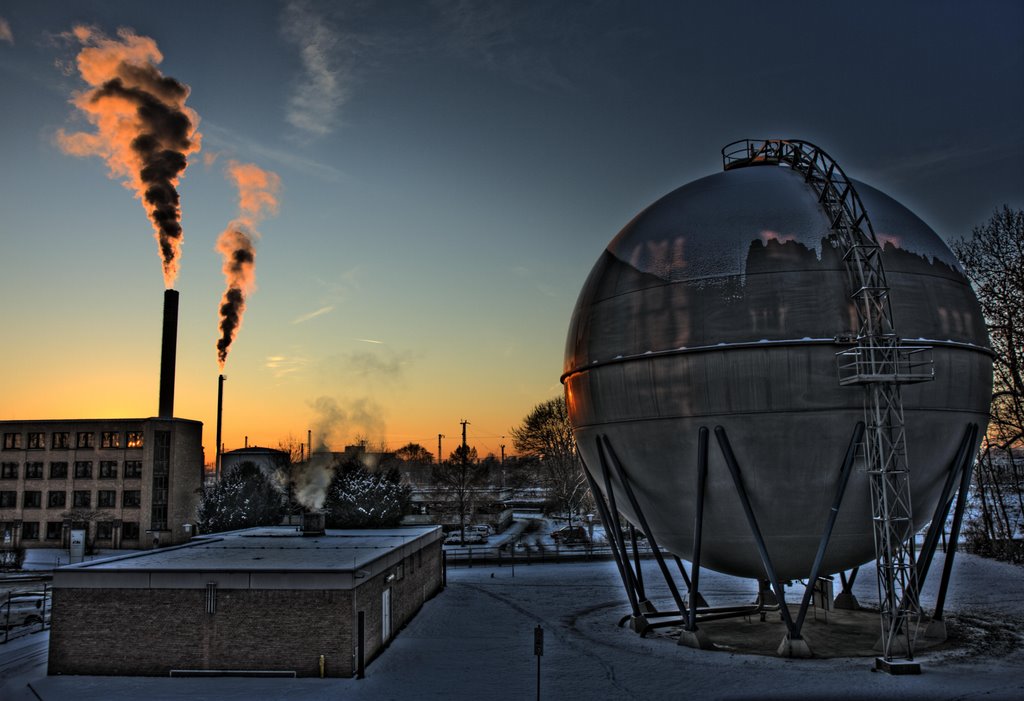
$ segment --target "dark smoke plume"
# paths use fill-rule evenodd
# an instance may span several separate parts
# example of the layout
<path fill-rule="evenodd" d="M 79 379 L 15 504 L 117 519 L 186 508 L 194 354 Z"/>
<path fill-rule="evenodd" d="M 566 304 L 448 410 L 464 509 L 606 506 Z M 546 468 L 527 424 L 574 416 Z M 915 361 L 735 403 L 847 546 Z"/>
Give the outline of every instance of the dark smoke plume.
<path fill-rule="evenodd" d="M 224 256 L 223 269 L 227 286 L 220 305 L 220 337 L 217 343 L 218 362 L 222 371 L 226 361 L 229 349 L 241 326 L 247 295 L 255 288 L 255 252 L 254 241 L 259 235 L 255 228 L 256 224 L 269 213 L 275 213 L 278 205 L 276 195 L 281 183 L 277 175 L 251 164 L 242 164 L 232 161 L 228 165 L 227 172 L 238 188 L 240 214 L 218 238 L 216 249 Z"/>
<path fill-rule="evenodd" d="M 118 178 L 144 202 L 158 242 L 166 287 L 172 288 L 177 275 L 183 234 L 180 222 L 180 202 L 177 186 L 188 164 L 188 155 L 199 151 L 201 138 L 197 131 L 198 115 L 184 104 L 189 94 L 189 87 L 163 74 L 155 67 L 163 58 L 152 38 L 137 36 L 129 29 L 119 29 L 118 40 L 107 38 L 95 29 L 78 25 L 71 34 L 83 47 L 76 59 L 80 75 L 93 88 L 75 95 L 72 101 L 96 128 L 96 132 L 58 133 L 57 140 L 63 151 L 78 156 L 96 155 L 105 159 L 111 177 Z"/>

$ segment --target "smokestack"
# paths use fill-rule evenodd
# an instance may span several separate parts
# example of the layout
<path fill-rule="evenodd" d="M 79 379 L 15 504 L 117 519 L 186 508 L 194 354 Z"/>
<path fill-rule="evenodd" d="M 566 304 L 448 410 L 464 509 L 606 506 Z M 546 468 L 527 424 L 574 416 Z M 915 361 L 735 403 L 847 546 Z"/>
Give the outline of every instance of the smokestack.
<path fill-rule="evenodd" d="M 173 418 L 176 356 L 176 342 L 179 299 L 179 293 L 173 289 L 166 289 L 164 295 L 163 324 L 162 336 L 159 405 L 158 417 L 163 418 Z"/>
<path fill-rule="evenodd" d="M 219 480 L 221 476 L 222 442 L 222 420 L 223 398 L 223 388 L 226 377 L 222 374 L 218 376 L 218 393 L 216 423 L 216 446 L 217 444 L 215 467 L 215 477 Z"/>

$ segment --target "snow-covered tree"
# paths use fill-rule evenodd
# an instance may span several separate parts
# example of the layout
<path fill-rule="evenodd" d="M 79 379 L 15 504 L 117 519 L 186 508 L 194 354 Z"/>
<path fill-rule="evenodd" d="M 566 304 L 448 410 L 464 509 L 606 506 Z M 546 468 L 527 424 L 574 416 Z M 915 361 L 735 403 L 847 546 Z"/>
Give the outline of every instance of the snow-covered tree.
<path fill-rule="evenodd" d="M 204 490 L 197 511 L 196 521 L 200 532 L 207 533 L 278 524 L 284 512 L 284 496 L 274 482 L 268 478 L 258 466 L 250 462 L 244 462 L 235 467 L 218 483 Z"/>
<path fill-rule="evenodd" d="M 399 524 L 403 515 L 408 511 L 411 500 L 411 486 L 402 483 L 397 469 L 381 473 L 372 473 L 354 463 L 338 466 L 328 488 L 324 504 L 327 526 L 334 528 L 368 528 L 391 527 Z"/>

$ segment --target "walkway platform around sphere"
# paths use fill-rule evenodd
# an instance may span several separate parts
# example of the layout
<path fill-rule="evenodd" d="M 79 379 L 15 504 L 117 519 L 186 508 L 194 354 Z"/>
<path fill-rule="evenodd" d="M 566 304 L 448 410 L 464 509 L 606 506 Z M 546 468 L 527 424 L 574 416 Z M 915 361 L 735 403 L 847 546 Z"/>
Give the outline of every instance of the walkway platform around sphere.
<path fill-rule="evenodd" d="M 804 622 L 802 636 L 809 646 L 812 658 L 834 658 L 853 657 L 874 658 L 880 655 L 879 643 L 881 634 L 878 611 L 872 610 L 847 610 L 833 609 L 827 612 L 817 608 Z M 700 623 L 699 630 L 711 643 L 704 650 L 741 654 L 776 656 L 781 643 L 786 636 L 787 628 L 779 613 L 775 611 L 767 613 L 763 623 L 758 616 L 722 619 Z M 915 646 L 916 653 L 951 647 L 952 642 L 924 636 L 930 620 L 922 619 Z M 647 638 L 678 641 L 682 626 L 650 631 Z M 797 606 L 790 604 L 789 609 L 795 615 Z"/>

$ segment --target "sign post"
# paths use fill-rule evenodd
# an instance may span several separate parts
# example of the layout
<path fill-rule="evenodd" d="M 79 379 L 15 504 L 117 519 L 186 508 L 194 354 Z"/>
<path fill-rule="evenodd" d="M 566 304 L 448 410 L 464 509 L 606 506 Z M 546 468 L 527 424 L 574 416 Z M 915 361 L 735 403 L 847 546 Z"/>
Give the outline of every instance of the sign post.
<path fill-rule="evenodd" d="M 538 624 L 534 630 L 534 653 L 537 659 L 537 701 L 540 701 L 541 661 L 543 655 L 544 639 L 544 629 Z"/>

